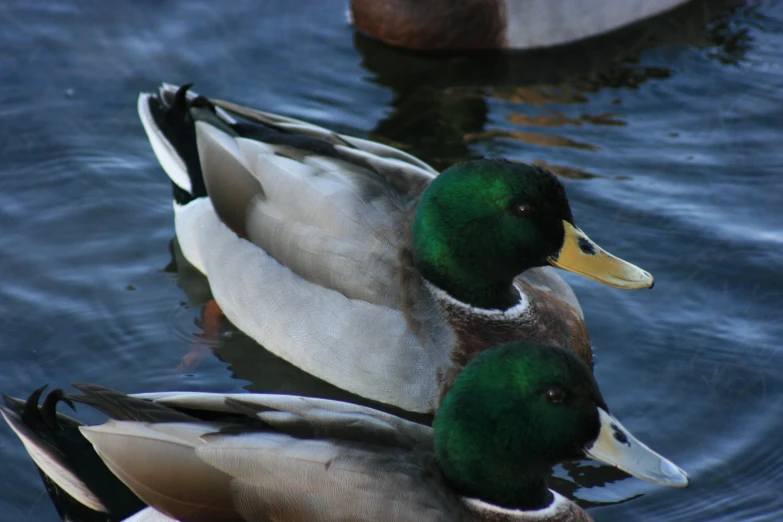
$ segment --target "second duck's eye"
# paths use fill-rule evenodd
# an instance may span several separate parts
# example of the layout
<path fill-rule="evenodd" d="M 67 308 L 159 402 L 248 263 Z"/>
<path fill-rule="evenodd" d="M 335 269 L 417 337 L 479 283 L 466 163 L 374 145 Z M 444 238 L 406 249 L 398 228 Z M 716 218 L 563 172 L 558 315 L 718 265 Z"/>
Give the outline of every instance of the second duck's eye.
<path fill-rule="evenodd" d="M 547 390 L 544 394 L 548 401 L 554 404 L 558 404 L 563 403 L 566 399 L 566 393 L 561 387 L 557 386 L 553 386 Z"/>
<path fill-rule="evenodd" d="M 513 211 L 515 215 L 520 216 L 529 216 L 533 214 L 534 210 L 533 206 L 527 203 L 518 203 L 513 206 Z"/>

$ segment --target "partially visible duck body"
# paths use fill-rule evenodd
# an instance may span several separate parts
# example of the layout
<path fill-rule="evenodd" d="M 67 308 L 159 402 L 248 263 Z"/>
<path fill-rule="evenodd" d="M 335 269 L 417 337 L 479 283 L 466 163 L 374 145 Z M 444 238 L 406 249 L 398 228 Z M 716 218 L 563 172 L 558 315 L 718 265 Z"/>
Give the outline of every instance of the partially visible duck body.
<path fill-rule="evenodd" d="M 352 0 L 350 14 L 352 21 L 360 31 L 376 39 L 395 46 L 418 50 L 446 50 L 529 49 L 562 45 L 606 33 L 665 12 L 685 3 L 689 0 L 406 0 Z"/>
<path fill-rule="evenodd" d="M 159 161 L 174 184 L 176 234 L 185 258 L 207 277 L 215 299 L 233 324 L 273 353 L 309 373 L 355 394 L 414 412 L 433 413 L 456 374 L 478 353 L 502 341 L 525 340 L 569 348 L 591 366 L 592 352 L 581 309 L 573 293 L 551 266 L 564 268 L 620 288 L 644 288 L 653 285 L 650 274 L 603 251 L 576 227 L 561 181 L 543 168 L 500 160 L 482 160 L 457 164 L 440 175 L 421 161 L 394 148 L 343 135 L 300 121 L 196 95 L 166 84 L 158 94 L 141 94 L 138 105 L 140 117 Z"/>
<path fill-rule="evenodd" d="M 168 392 L 128 395 L 88 383 L 75 385 L 83 395 L 67 396 L 57 389 L 38 407 L 41 388 L 26 401 L 6 397 L 0 411 L 45 477 L 64 491 L 58 498 L 68 497 L 104 519 L 138 522 L 205 521 L 354 522 L 468 522 L 495 521 L 584 522 L 592 520 L 580 507 L 546 487 L 553 465 L 567 459 L 590 457 L 652 482 L 675 487 L 688 486 L 687 474 L 637 440 L 610 414 L 589 368 L 572 353 L 560 348 L 518 343 L 494 347 L 481 354 L 457 377 L 431 428 L 367 407 L 316 398 L 283 395 Z M 105 424 L 86 426 L 55 411 L 58 401 L 87 404 L 111 418 Z"/>

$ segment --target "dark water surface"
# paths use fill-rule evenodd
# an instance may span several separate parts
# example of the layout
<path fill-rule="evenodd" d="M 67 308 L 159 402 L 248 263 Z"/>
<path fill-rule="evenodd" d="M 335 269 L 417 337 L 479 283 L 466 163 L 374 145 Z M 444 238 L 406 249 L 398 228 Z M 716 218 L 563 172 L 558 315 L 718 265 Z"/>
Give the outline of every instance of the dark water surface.
<path fill-rule="evenodd" d="M 597 353 L 596 373 L 610 407 L 637 436 L 690 472 L 693 486 L 684 490 L 663 489 L 583 462 L 557 468 L 558 487 L 593 506 L 589 511 L 598 521 L 780 520 L 783 425 L 783 271 L 783 152 L 783 38 L 783 1 L 753 2 L 712 19 L 716 9 L 703 2 L 610 38 L 553 51 L 508 55 L 423 56 L 391 50 L 356 35 L 345 19 L 345 1 L 238 1 L 222 3 L 166 0 L 60 1 L 31 0 L 0 4 L 0 382 L 4 393 L 24 397 L 44 382 L 59 387 L 75 381 L 97 382 L 130 392 L 181 389 L 212 391 L 279 390 L 330 395 L 333 391 L 279 361 L 229 325 L 217 340 L 204 339 L 201 313 L 209 292 L 204 279 L 172 263 L 173 220 L 168 180 L 159 167 L 136 116 L 136 95 L 162 82 L 196 82 L 199 92 L 300 118 L 404 148 L 441 168 L 456 160 L 484 156 L 545 163 L 565 178 L 577 223 L 599 244 L 655 274 L 653 291 L 625 292 L 567 275 L 583 306 Z M 9 429 L 0 428 L 0 520 L 57 520 L 30 459 Z M 214 348 L 193 371 L 177 370 L 183 355 L 198 347 Z"/>

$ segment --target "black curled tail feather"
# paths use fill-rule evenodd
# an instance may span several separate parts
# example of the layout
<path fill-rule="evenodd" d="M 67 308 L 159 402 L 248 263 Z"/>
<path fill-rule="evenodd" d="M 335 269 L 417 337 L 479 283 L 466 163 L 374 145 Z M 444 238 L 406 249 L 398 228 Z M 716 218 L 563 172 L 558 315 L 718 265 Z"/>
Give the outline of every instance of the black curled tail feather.
<path fill-rule="evenodd" d="M 206 99 L 200 96 L 193 98 L 188 96 L 188 91 L 192 84 L 187 84 L 174 91 L 163 88 L 157 96 L 149 96 L 147 100 L 149 111 L 156 126 L 184 163 L 190 180 L 190 191 L 172 182 L 174 199 L 178 205 L 184 205 L 197 198 L 206 197 L 207 193 L 198 154 L 194 121 L 190 113 L 191 106 L 204 107 Z"/>
<path fill-rule="evenodd" d="M 56 472 L 49 476 L 39 466 L 39 471 L 45 486 L 62 520 L 79 520 L 87 522 L 123 520 L 145 507 L 144 503 L 111 473 L 78 428 L 83 424 L 56 411 L 57 404 L 63 401 L 73 409 L 74 405 L 59 388 L 51 392 L 45 397 L 42 406 L 38 405 L 45 387 L 41 387 L 33 392 L 27 401 L 4 396 L 5 405 L 1 409 L 19 437 L 23 437 L 26 444 L 32 444 Z M 100 503 L 100 511 L 72 496 L 56 482 L 63 473 L 75 476 Z"/>

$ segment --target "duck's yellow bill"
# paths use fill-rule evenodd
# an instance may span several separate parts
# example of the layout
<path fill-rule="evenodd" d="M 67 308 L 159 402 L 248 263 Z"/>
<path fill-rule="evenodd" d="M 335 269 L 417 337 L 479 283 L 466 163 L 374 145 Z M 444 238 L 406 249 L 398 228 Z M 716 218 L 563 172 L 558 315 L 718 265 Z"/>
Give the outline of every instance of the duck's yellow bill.
<path fill-rule="evenodd" d="M 600 430 L 597 439 L 584 448 L 586 456 L 615 467 L 643 480 L 670 487 L 687 487 L 689 483 L 688 475 L 681 469 L 667 459 L 658 454 L 639 441 L 612 416 L 601 408 L 598 408 L 600 424 Z"/>
<path fill-rule="evenodd" d="M 651 288 L 654 283 L 653 277 L 647 272 L 634 265 L 616 257 L 602 249 L 578 228 L 564 220 L 565 238 L 561 249 L 556 255 L 548 257 L 548 262 L 555 267 L 576 273 L 613 287 L 625 289 L 634 289 Z"/>

